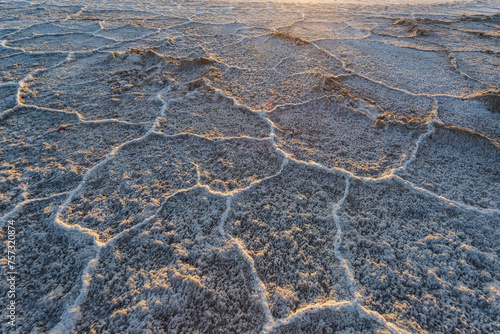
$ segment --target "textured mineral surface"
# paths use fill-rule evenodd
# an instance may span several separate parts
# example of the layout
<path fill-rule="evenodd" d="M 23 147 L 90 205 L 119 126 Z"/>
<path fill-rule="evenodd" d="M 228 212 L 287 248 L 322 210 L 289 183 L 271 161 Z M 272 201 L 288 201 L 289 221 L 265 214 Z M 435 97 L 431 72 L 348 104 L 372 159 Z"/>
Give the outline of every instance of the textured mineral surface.
<path fill-rule="evenodd" d="M 422 0 L 308 2 L 84 1 L 0 1 L 0 216 L 1 236 L 0 300 L 2 333 L 469 333 L 500 333 L 500 3 L 494 0 L 459 2 Z M 14 324 L 8 305 L 15 300 Z"/>

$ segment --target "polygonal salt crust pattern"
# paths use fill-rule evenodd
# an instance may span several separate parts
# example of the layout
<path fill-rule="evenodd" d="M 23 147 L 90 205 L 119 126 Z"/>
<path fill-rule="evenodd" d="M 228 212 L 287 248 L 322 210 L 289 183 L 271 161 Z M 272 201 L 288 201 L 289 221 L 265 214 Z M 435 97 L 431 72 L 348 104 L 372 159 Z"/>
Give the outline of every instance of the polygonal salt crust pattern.
<path fill-rule="evenodd" d="M 392 87 L 406 90 L 414 93 L 441 94 L 460 96 L 473 93 L 475 91 L 489 88 L 477 82 L 469 79 L 454 71 L 450 67 L 451 63 L 446 52 L 428 52 L 406 48 L 402 48 L 381 43 L 359 40 L 341 41 L 325 40 L 316 43 L 321 47 L 326 49 L 346 61 L 353 63 L 347 68 L 351 68 L 356 72 L 377 81 L 385 83 Z"/>
<path fill-rule="evenodd" d="M 394 37 L 383 35 L 372 34 L 364 40 L 370 41 L 374 41 L 390 45 L 397 47 L 408 48 L 423 51 L 437 52 L 447 50 L 444 46 L 438 44 L 427 42 L 421 39 L 413 37 Z"/>
<path fill-rule="evenodd" d="M 276 71 L 283 73 L 320 73 L 326 75 L 336 75 L 344 73 L 341 62 L 336 59 L 324 51 L 315 47 L 310 44 L 302 44 L 308 42 L 302 40 L 295 36 L 284 33 L 281 35 L 277 35 L 270 40 L 279 45 L 273 45 L 273 48 L 280 48 L 281 58 L 279 62 L 275 67 Z M 289 55 L 296 53 L 297 55 L 291 56 Z M 280 44 L 276 43 L 280 40 Z"/>
<path fill-rule="evenodd" d="M 202 332 L 255 333 L 269 330 L 274 333 L 376 333 L 399 332 L 392 323 L 411 332 L 500 333 L 499 296 L 498 167 L 497 70 L 499 15 L 491 15 L 493 0 L 470 4 L 370 6 L 328 4 L 148 2 L 115 4 L 87 1 L 85 7 L 6 2 L 0 4 L 0 112 L 15 107 L 0 117 L 0 217 L 7 213 L 19 224 L 21 275 L 18 332 L 48 332 L 62 319 L 68 332 Z M 342 168 L 360 176 L 381 176 L 397 169 L 404 178 L 366 183 L 353 179 L 338 221 L 336 205 L 344 193 L 345 179 L 314 164 L 284 163 L 278 148 L 296 158 Z M 95 274 L 89 265 L 96 254 L 90 236 L 76 236 L 76 223 L 91 227 L 102 241 L 121 234 L 103 247 Z M 417 142 L 431 116 L 437 131 Z M 74 227 L 62 230 L 54 221 L 57 208 L 62 209 L 61 222 Z M 47 200 L 23 201 L 73 190 L 70 200 L 59 194 Z M 259 139 L 273 133 L 261 117 L 269 117 L 275 125 L 273 139 Z M 32 108 L 21 104 L 67 110 L 80 115 Z M 6 281 L 0 283 L 0 302 L 6 305 Z M 393 22 L 418 10 L 423 15 Z M 112 154 L 99 166 L 112 149 L 135 138 Z M 405 163 L 415 151 L 419 154 L 406 169 Z M 442 123 L 478 132 L 436 126 Z M 143 137 L 147 129 L 164 132 Z M 88 292 L 82 289 L 82 281 L 91 284 Z M 135 126 L 111 119 L 145 124 Z M 467 204 L 451 203 L 439 195 Z M 431 103 L 437 101 L 437 120 Z M 231 97 L 244 106 L 232 105 Z"/>
<path fill-rule="evenodd" d="M 200 11 L 196 11 L 192 12 L 193 16 L 189 16 L 191 20 L 197 23 L 201 23 L 206 25 L 223 26 L 229 26 L 244 25 L 241 23 L 236 21 L 234 12 L 235 8 L 231 6 L 231 4 L 227 2 L 223 4 L 219 2 L 214 6 L 207 6 L 206 10 Z M 230 34 L 234 33 L 229 30 L 223 31 Z"/>
<path fill-rule="evenodd" d="M 456 61 L 459 70 L 466 73 L 472 77 L 481 81 L 497 87 L 500 85 L 500 54 L 492 54 L 476 52 L 456 52 L 452 55 Z"/>
<path fill-rule="evenodd" d="M 95 255 L 95 251 L 91 237 L 71 232 L 60 227 L 54 223 L 55 213 L 66 197 L 60 196 L 49 200 L 38 201 L 26 204 L 18 214 L 11 218 L 14 222 L 11 226 L 15 227 L 15 252 L 16 290 L 14 299 L 8 298 L 9 286 L 6 279 L 10 270 L 7 266 L 7 242 L 1 242 L 0 249 L 2 256 L 0 273 L 5 279 L 0 282 L 0 302 L 5 306 L 2 311 L 2 318 L 7 319 L 6 307 L 11 300 L 16 300 L 16 333 L 46 333 L 58 323 L 65 309 L 70 306 L 79 294 L 82 284 L 81 276 L 87 264 Z M 2 333 L 12 333 L 12 327 L 5 320 L 2 324 Z M 8 233 L 7 221 L 2 228 L 2 240 L 6 241 Z"/>
<path fill-rule="evenodd" d="M 285 32 L 277 32 L 272 34 L 267 34 L 251 38 L 242 38 L 239 36 L 221 36 L 209 37 L 203 36 L 206 44 L 205 48 L 212 54 L 214 58 L 228 66 L 242 69 L 257 70 L 269 70 L 274 69 L 279 73 L 290 74 L 306 72 L 315 72 L 322 73 L 339 74 L 343 72 L 340 62 L 323 51 L 308 42 L 290 34 Z"/>
<path fill-rule="evenodd" d="M 492 26 L 490 26 L 490 33 L 470 30 L 468 31 L 461 31 L 457 29 L 450 29 L 448 22 L 442 22 L 444 23 L 429 27 L 433 31 L 426 36 L 423 36 L 422 39 L 445 46 L 452 51 L 480 51 L 478 52 L 489 51 L 495 53 L 500 52 L 500 47 L 498 43 L 498 29 L 496 29 Z M 481 19 L 486 19 L 486 17 L 482 17 Z M 497 17 L 496 22 L 499 21 Z"/>
<path fill-rule="evenodd" d="M 209 50 L 213 57 L 229 68 L 213 79 L 213 85 L 228 95 L 234 97 L 237 101 L 254 109 L 262 109 L 269 110 L 278 104 L 296 103 L 322 95 L 319 88 L 325 76 L 343 73 L 341 63 L 323 51 L 304 41 L 286 33 L 279 32 L 274 34 L 244 39 L 233 44 L 231 48 L 225 46 L 224 40 L 204 47 Z"/>
<path fill-rule="evenodd" d="M 275 149 L 269 140 L 259 140 L 244 138 L 238 138 L 226 140 L 211 140 L 193 136 L 181 135 L 171 141 L 171 145 L 179 149 L 175 151 L 179 157 L 185 157 L 197 165 L 201 184 L 209 187 L 214 191 L 226 194 L 243 190 L 252 184 L 274 175 L 279 171 L 283 161 L 283 157 Z"/>
<path fill-rule="evenodd" d="M 238 22 L 242 23 L 248 26 L 260 27 L 270 29 L 274 29 L 285 26 L 289 26 L 293 23 L 302 19 L 302 14 L 297 11 L 286 11 L 282 10 L 282 3 L 276 3 L 272 4 L 268 3 L 263 3 L 260 5 L 254 4 L 250 7 L 234 9 L 232 10 L 238 17 Z"/>
<path fill-rule="evenodd" d="M 291 26 L 280 29 L 293 35 L 309 41 L 320 40 L 325 38 L 340 39 L 356 39 L 365 37 L 369 35 L 369 31 L 364 29 L 357 29 L 350 26 L 348 22 L 311 22 L 306 20 L 306 21 L 296 23 Z"/>
<path fill-rule="evenodd" d="M 75 32 L 75 30 L 66 28 L 55 24 L 51 22 L 52 23 L 48 23 L 36 24 L 25 29 L 16 31 L 6 36 L 5 40 L 11 40 L 24 39 L 34 37 L 38 35 L 44 35 L 65 34 Z"/>
<path fill-rule="evenodd" d="M 292 75 L 284 75 L 273 70 L 259 71 L 234 68 L 230 68 L 214 79 L 212 83 L 214 87 L 219 89 L 227 95 L 234 98 L 239 103 L 247 106 L 252 109 L 270 111 L 278 105 L 302 103 L 307 100 L 320 98 L 325 96 L 321 89 L 325 80 L 325 75 L 317 73 L 303 73 Z"/>
<path fill-rule="evenodd" d="M 143 221 L 153 215 L 160 206 L 165 198 L 173 194 L 177 190 L 191 187 L 197 184 L 197 173 L 196 166 L 181 156 L 180 150 L 170 146 L 168 141 L 161 143 L 161 138 L 147 139 L 131 143 L 121 148 L 119 152 L 103 165 L 96 169 L 93 177 L 86 181 L 83 187 L 62 212 L 61 220 L 70 225 L 75 224 L 95 230 L 98 234 L 101 241 L 106 241 L 121 232 Z"/>
<path fill-rule="evenodd" d="M 0 84 L 17 82 L 22 79 L 33 71 L 49 67 L 57 64 L 63 61 L 67 55 L 59 54 L 26 54 L 18 54 L 6 57 L 0 59 Z"/>
<path fill-rule="evenodd" d="M 339 213 L 343 235 L 340 251 L 348 260 L 365 304 L 368 308 L 377 312 L 400 327 L 416 333 L 454 333 L 497 332 L 499 320 L 497 294 L 500 275 L 499 247 L 498 214 L 489 216 L 462 210 L 451 204 L 434 200 L 425 193 L 411 190 L 398 181 L 366 182 L 352 180 L 348 195 Z"/>
<path fill-rule="evenodd" d="M 233 41 L 233 43 L 239 40 L 233 35 L 236 35 L 240 28 L 244 27 L 244 25 L 240 23 L 236 23 L 233 19 L 231 23 L 224 24 L 219 21 L 218 23 L 209 24 L 197 22 L 187 22 L 184 24 L 179 25 L 172 28 L 170 30 L 181 33 L 184 36 L 199 37 L 203 37 L 209 40 L 215 37 L 221 39 L 229 40 Z M 231 50 L 227 50 L 227 52 L 231 52 Z"/>
<path fill-rule="evenodd" d="M 77 13 L 82 8 L 79 6 L 55 6 L 40 4 L 33 5 L 25 3 L 4 3 L 2 5 L 2 10 L 6 12 L 3 15 L 2 20 L 0 23 L 0 28 L 15 28 L 20 29 L 28 27 L 34 24 L 66 19 L 70 16 Z"/>
<path fill-rule="evenodd" d="M 426 138 L 420 146 L 415 160 L 411 162 L 405 172 L 401 173 L 402 177 L 421 187 L 452 200 L 458 201 L 470 205 L 485 208 L 500 209 L 500 194 L 498 190 L 500 186 L 500 144 L 492 142 L 480 135 L 468 131 L 455 128 L 447 128 L 438 126 L 435 133 Z"/>
<path fill-rule="evenodd" d="M 340 90 L 347 90 L 341 95 L 345 96 L 347 94 L 366 101 L 372 101 L 389 115 L 393 114 L 400 119 L 404 117 L 406 121 L 414 119 L 421 122 L 427 118 L 433 107 L 433 102 L 431 98 L 427 96 L 408 94 L 372 81 L 356 75 L 340 76 L 332 81 L 332 93 L 340 93 L 335 91 L 336 86 L 335 82 L 341 83 Z M 331 88 L 327 85 L 325 89 Z"/>
<path fill-rule="evenodd" d="M 30 38 L 10 41 L 4 44 L 9 47 L 18 48 L 27 51 L 36 53 L 40 52 L 44 53 L 49 52 L 73 52 L 77 51 L 80 52 L 96 50 L 101 47 L 112 45 L 115 41 L 105 38 L 82 33 L 71 33 L 67 34 L 43 35 Z"/>
<path fill-rule="evenodd" d="M 288 11 L 294 9 L 302 12 L 306 15 L 305 19 L 294 23 L 294 25 L 304 21 L 319 22 L 329 22 L 338 23 L 346 21 L 349 22 L 352 20 L 358 19 L 358 10 L 355 14 L 349 10 L 355 7 L 362 13 L 364 8 L 357 5 L 346 3 L 339 4 L 329 3 L 323 3 L 318 2 L 314 3 L 289 3 Z M 376 18 L 370 18 L 376 20 L 388 20 L 378 17 Z"/>
<path fill-rule="evenodd" d="M 131 25 L 127 25 L 112 29 L 102 30 L 96 33 L 97 36 L 104 37 L 117 41 L 131 40 L 139 38 L 142 36 L 154 33 L 155 30 L 139 26 Z"/>
<path fill-rule="evenodd" d="M 320 309 L 314 309 L 305 311 L 301 314 L 293 318 L 293 316 L 284 323 L 277 326 L 269 332 L 273 334 L 288 334 L 311 333 L 326 333 L 351 334 L 366 333 L 387 334 L 391 333 L 384 326 L 360 312 L 351 304 L 345 303 L 338 303 L 340 304 L 325 307 Z"/>
<path fill-rule="evenodd" d="M 396 19 L 392 24 L 375 27 L 372 31 L 375 34 L 386 37 L 391 37 L 398 40 L 403 40 L 407 38 L 412 38 L 418 43 L 423 42 L 429 45 L 439 46 L 442 49 L 448 49 L 452 51 L 482 51 L 489 50 L 494 52 L 498 52 L 498 47 L 495 40 L 498 34 L 497 30 L 492 23 L 499 20 L 491 16 L 477 17 L 481 22 L 473 22 L 464 17 L 451 21 L 444 17 L 441 19 L 435 16 L 425 17 L 413 17 L 412 18 L 406 17 Z"/>
<path fill-rule="evenodd" d="M 62 220 L 69 225 L 75 224 L 95 230 L 102 241 L 106 241 L 123 231 L 141 222 L 154 214 L 164 199 L 179 190 L 193 187 L 198 183 L 206 185 L 217 191 L 228 192 L 249 186 L 253 182 L 272 175 L 279 170 L 282 158 L 277 155 L 269 143 L 249 140 L 213 141 L 203 138 L 187 136 L 169 138 L 158 134 L 153 134 L 143 140 L 128 144 L 107 162 L 100 166 L 63 211 Z"/>
<path fill-rule="evenodd" d="M 408 128 L 398 123 L 376 123 L 365 115 L 347 109 L 343 104 L 343 99 L 331 97 L 293 106 L 279 107 L 267 116 L 276 125 L 277 145 L 282 149 L 300 160 L 317 162 L 331 168 L 341 168 L 361 176 L 380 176 L 398 167 L 414 146 L 422 130 Z"/>
<path fill-rule="evenodd" d="M 179 58 L 181 59 L 167 57 L 167 61 L 165 69 L 172 78 L 179 83 L 185 83 L 207 79 L 212 80 L 220 75 L 220 71 L 222 66 L 212 59 L 206 57 L 184 58 Z"/>
<path fill-rule="evenodd" d="M 356 29 L 363 30 L 373 31 L 373 29 L 382 25 L 392 24 L 393 20 L 389 18 L 379 17 L 365 17 L 361 18 L 357 15 L 350 15 L 349 19 L 347 20 L 344 19 L 346 13 L 341 13 L 342 17 L 335 20 L 338 22 L 346 22 L 352 27 Z M 319 11 L 314 13 L 315 16 L 320 16 L 324 14 L 328 15 L 332 12 L 324 11 Z"/>
<path fill-rule="evenodd" d="M 454 30 L 466 32 L 472 36 L 483 38 L 490 38 L 498 35 L 498 31 L 497 29 L 500 25 L 500 18 L 497 13 L 492 15 L 486 15 L 482 17 L 480 16 L 473 17 L 465 15 L 461 18 L 459 18 L 452 23 L 451 26 Z"/>
<path fill-rule="evenodd" d="M 68 20 L 64 20 L 55 22 L 56 25 L 65 29 L 69 29 L 74 30 L 81 32 L 91 33 L 92 34 L 102 29 L 97 20 L 82 20 L 78 19 L 78 15 Z"/>
<path fill-rule="evenodd" d="M 236 246 L 218 233 L 218 225 L 227 201 L 222 197 L 212 195 L 202 188 L 178 194 L 170 198 L 153 220 L 125 235 L 103 249 L 95 270 L 95 275 L 90 284 L 87 298 L 81 306 L 82 318 L 76 328 L 76 332 L 88 332 L 92 330 L 99 332 L 139 332 L 152 331 L 159 333 L 258 333 L 265 322 L 263 307 L 257 293 L 251 267 Z"/>
<path fill-rule="evenodd" d="M 197 43 L 192 42 L 190 37 L 177 36 L 170 31 L 162 31 L 157 34 L 136 40 L 121 42 L 110 47 L 104 48 L 101 51 L 108 52 L 118 52 L 118 53 L 130 51 L 132 49 L 146 50 L 150 49 L 161 55 L 179 60 L 178 65 L 183 60 L 195 62 L 197 58 L 206 57 L 208 53 Z M 179 81 L 188 81 L 190 80 L 182 79 Z"/>
<path fill-rule="evenodd" d="M 271 131 L 271 127 L 264 119 L 246 107 L 235 105 L 233 100 L 219 94 L 207 86 L 201 87 L 194 91 L 190 91 L 188 87 L 184 87 L 170 94 L 170 96 L 180 96 L 170 100 L 166 109 L 164 118 L 160 119 L 157 130 L 170 135 L 181 133 L 189 133 L 203 136 L 208 138 L 239 137 L 243 136 L 259 138 L 269 137 Z"/>
<path fill-rule="evenodd" d="M 495 106 L 495 100 L 488 101 L 488 98 L 479 96 L 465 100 L 456 98 L 442 97 L 437 97 L 438 105 L 438 117 L 445 125 L 468 129 L 486 136 L 498 142 L 500 141 L 500 110 L 497 110 L 498 106 Z M 496 98 L 500 102 L 500 95 Z"/>
<path fill-rule="evenodd" d="M 408 19 L 402 19 L 402 21 L 392 21 L 392 24 L 381 25 L 372 29 L 372 33 L 383 36 L 393 37 L 398 38 L 402 38 L 417 37 L 415 29 L 419 26 L 415 23 L 415 26 L 411 26 L 410 22 L 413 22 Z"/>
<path fill-rule="evenodd" d="M 116 55 L 124 52 L 129 52 L 132 50 L 139 50 L 142 52 L 145 50 L 154 50 L 156 53 L 164 55 L 167 49 L 172 49 L 173 40 L 167 37 L 163 38 L 155 38 L 156 34 L 154 35 L 150 35 L 140 38 L 122 41 L 111 46 L 102 48 L 98 51 L 105 52 L 114 53 L 116 57 Z"/>
<path fill-rule="evenodd" d="M 147 11 L 120 9 L 98 9 L 90 8 L 83 11 L 77 16 L 77 20 L 98 21 L 101 23 L 114 24 L 117 26 L 122 26 L 128 23 L 128 22 L 132 23 L 148 19 L 152 19 L 158 16 L 154 14 L 146 12 Z"/>
<path fill-rule="evenodd" d="M 334 256 L 335 235 L 337 231 L 335 222 L 332 216 L 333 205 L 342 197 L 345 186 L 344 178 L 290 162 L 279 175 L 235 196 L 225 226 L 225 230 L 243 243 L 248 253 L 253 259 L 257 274 L 266 287 L 270 309 L 273 317 L 284 318 L 301 308 L 334 300 L 344 300 L 349 298 L 346 288 L 346 279 L 339 260 Z"/>
<path fill-rule="evenodd" d="M 97 163 L 115 147 L 131 139 L 139 137 L 146 133 L 146 127 L 139 125 L 129 125 L 117 123 L 81 123 L 76 115 L 33 108 L 19 108 L 9 117 L 0 122 L 0 137 L 2 141 L 0 148 L 0 212 L 5 212 L 21 201 L 27 198 L 45 197 L 54 194 L 72 190 L 77 187 L 84 174 Z"/>
<path fill-rule="evenodd" d="M 169 16 L 164 15 L 156 17 L 150 18 L 145 18 L 139 21 L 135 20 L 133 22 L 134 26 L 141 27 L 145 27 L 149 29 L 159 30 L 160 29 L 165 30 L 171 27 L 176 26 L 189 22 L 188 18 L 184 18 L 173 16 Z"/>
<path fill-rule="evenodd" d="M 161 89 L 165 75 L 158 65 L 162 62 L 163 58 L 152 52 L 148 52 L 144 54 L 133 54 L 127 53 L 116 56 L 109 54 L 96 53 L 90 56 L 77 56 L 70 61 L 51 70 L 42 72 L 29 79 L 23 92 L 23 103 L 49 108 L 66 110 L 80 113 L 83 117 L 90 120 L 117 119 L 134 122 L 142 122 L 151 121 L 160 114 L 162 104 L 156 98 L 154 93 Z"/>
<path fill-rule="evenodd" d="M 244 41 L 244 39 L 256 38 L 260 37 L 264 35 L 268 35 L 269 33 L 269 29 L 256 27 L 249 26 L 244 25 L 234 34 L 240 37 L 239 43 L 240 41 L 240 43 Z"/>

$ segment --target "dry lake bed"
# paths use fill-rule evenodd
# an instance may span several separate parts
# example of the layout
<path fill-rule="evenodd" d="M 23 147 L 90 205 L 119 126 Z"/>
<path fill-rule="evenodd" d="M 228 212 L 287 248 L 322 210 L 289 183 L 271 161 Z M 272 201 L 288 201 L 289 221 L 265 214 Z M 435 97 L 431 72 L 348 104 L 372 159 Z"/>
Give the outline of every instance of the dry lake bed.
<path fill-rule="evenodd" d="M 89 1 L 0 1 L 0 224 L 2 228 L 0 283 L 1 331 L 12 333 L 500 333 L 500 3 L 496 1 L 392 3 L 381 4 L 358 1 L 329 3 L 186 1 Z"/>

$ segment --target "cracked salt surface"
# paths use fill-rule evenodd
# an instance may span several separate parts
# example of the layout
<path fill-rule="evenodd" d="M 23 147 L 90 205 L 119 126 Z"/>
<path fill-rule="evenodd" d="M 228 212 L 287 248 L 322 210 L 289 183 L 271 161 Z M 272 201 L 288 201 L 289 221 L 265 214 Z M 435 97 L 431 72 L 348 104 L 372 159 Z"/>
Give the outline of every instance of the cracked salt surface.
<path fill-rule="evenodd" d="M 0 226 L 13 219 L 17 225 L 20 268 L 17 329 L 2 323 L 2 332 L 103 333 L 145 332 L 164 333 L 500 333 L 500 200 L 499 5 L 493 1 L 458 3 L 423 1 L 415 5 L 395 0 L 393 5 L 349 3 L 195 2 L 102 2 L 87 0 L 71 7 L 56 1 L 0 2 Z M 0 280 L 0 304 L 7 304 L 7 281 Z M 7 269 L 2 258 L 2 278 Z"/>

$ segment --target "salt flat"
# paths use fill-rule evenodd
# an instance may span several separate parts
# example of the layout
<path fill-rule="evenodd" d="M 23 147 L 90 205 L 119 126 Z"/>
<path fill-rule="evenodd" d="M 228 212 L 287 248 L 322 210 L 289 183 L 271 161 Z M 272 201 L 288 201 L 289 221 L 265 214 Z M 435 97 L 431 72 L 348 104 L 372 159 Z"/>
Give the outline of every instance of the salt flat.
<path fill-rule="evenodd" d="M 496 1 L 394 1 L 381 3 L 357 1 L 309 2 L 188 1 L 70 2 L 66 1 L 0 1 L 0 222 L 4 241 L 9 220 L 16 227 L 16 326 L 8 324 L 7 243 L 3 243 L 0 285 L 3 333 L 500 333 L 500 4 Z"/>

